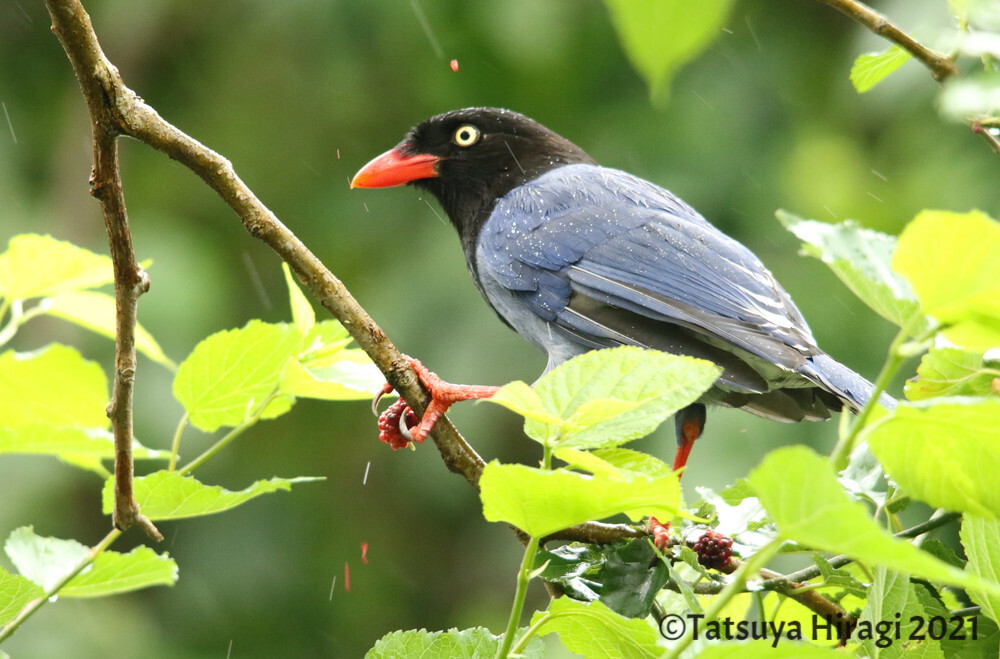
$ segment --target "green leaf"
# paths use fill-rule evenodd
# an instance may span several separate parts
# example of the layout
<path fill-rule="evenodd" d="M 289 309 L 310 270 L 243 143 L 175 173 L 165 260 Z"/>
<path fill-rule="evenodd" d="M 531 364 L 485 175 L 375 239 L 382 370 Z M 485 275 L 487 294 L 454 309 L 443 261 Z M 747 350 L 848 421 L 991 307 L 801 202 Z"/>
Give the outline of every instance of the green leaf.
<path fill-rule="evenodd" d="M 41 422 L 51 426 L 78 426 L 92 428 L 108 428 L 106 410 L 108 399 L 107 380 L 99 364 L 85 360 L 74 348 L 57 344 L 53 344 L 39 350 L 28 353 L 3 352 L 0 356 L 0 425 L 11 428 L 35 425 Z"/>
<path fill-rule="evenodd" d="M 919 306 L 909 283 L 892 269 L 891 263 L 896 244 L 896 237 L 859 226 L 856 222 L 849 220 L 836 224 L 804 219 L 780 209 L 776 215 L 785 227 L 803 242 L 803 254 L 822 260 L 855 295 L 883 317 L 901 327 L 920 322 Z M 914 331 L 919 331 L 920 327 L 914 326 Z"/>
<path fill-rule="evenodd" d="M 614 478 L 606 475 L 588 476 L 562 469 L 548 471 L 520 465 L 506 465 L 493 461 L 486 466 L 479 483 L 485 519 L 510 523 L 537 538 L 593 519 L 600 519 L 624 512 L 634 518 L 652 515 L 668 520 L 678 513 L 680 493 L 678 480 L 674 474 L 659 478 L 640 476 Z"/>
<path fill-rule="evenodd" d="M 933 557 L 907 542 L 896 539 L 876 525 L 863 505 L 849 499 L 838 484 L 831 464 L 805 446 L 791 446 L 771 452 L 749 476 L 750 484 L 775 523 L 781 536 L 817 550 L 845 554 L 857 560 L 952 585 L 982 588 L 1000 595 L 1000 584 L 979 579 Z"/>
<path fill-rule="evenodd" d="M 183 404 L 189 415 L 192 424 L 205 431 L 212 432 L 223 426 L 237 426 L 251 418 L 262 403 L 277 392 L 288 362 L 295 357 L 303 340 L 294 326 L 286 324 L 269 324 L 255 319 L 242 328 L 215 333 L 199 343 L 191 354 L 179 367 L 174 382 L 174 395 Z M 289 410 L 293 401 L 287 397 L 275 399 L 262 414 L 262 418 L 272 418 Z"/>
<path fill-rule="evenodd" d="M 68 540 L 36 535 L 30 525 L 13 530 L 5 542 L 5 552 L 21 574 L 46 590 L 51 590 L 57 582 L 68 574 L 82 561 L 89 551 L 88 547 L 74 540 Z"/>
<path fill-rule="evenodd" d="M 980 352 L 963 350 L 956 348 L 934 348 L 924 355 L 917 370 L 917 377 L 906 382 L 904 391 L 908 399 L 915 401 L 934 397 L 955 396 L 985 396 L 994 392 L 993 385 L 994 378 L 1000 378 L 1000 366 L 992 361 L 989 366 L 984 362 L 984 355 Z"/>
<path fill-rule="evenodd" d="M 19 611 L 30 601 L 44 596 L 45 592 L 38 584 L 25 577 L 12 574 L 0 567 L 0 626 L 5 624 L 16 616 Z"/>
<path fill-rule="evenodd" d="M 880 82 L 896 70 L 911 58 L 911 54 L 898 45 L 894 45 L 881 52 L 865 54 L 859 56 L 855 61 L 851 69 L 850 78 L 853 85 L 859 93 L 864 93 L 872 89 Z"/>
<path fill-rule="evenodd" d="M 119 552 L 105 551 L 98 555 L 93 564 L 71 580 L 60 592 L 60 596 L 82 598 L 99 597 L 128 592 L 159 585 L 170 586 L 174 585 L 178 578 L 178 567 L 175 561 L 166 554 L 158 554 L 149 547 L 140 546 L 125 554 Z"/>
<path fill-rule="evenodd" d="M 551 412 L 534 389 L 522 381 L 514 381 L 502 386 L 492 397 L 483 400 L 500 405 L 528 419 L 538 422 L 534 424 L 525 424 L 525 431 L 528 436 L 537 441 L 544 442 L 555 435 L 556 431 L 546 426 L 553 426 L 557 429 L 563 425 L 563 419 Z"/>
<path fill-rule="evenodd" d="M 620 470 L 654 477 L 663 477 L 673 472 L 672 467 L 660 460 L 646 453 L 629 449 L 615 447 L 615 448 L 601 449 L 594 451 L 593 455 L 600 458 Z"/>
<path fill-rule="evenodd" d="M 558 634 L 562 642 L 570 651 L 588 658 L 605 658 L 640 659 L 658 657 L 664 652 L 664 646 L 660 642 L 660 635 L 647 620 L 626 618 L 614 612 L 600 602 L 583 603 L 567 598 L 559 598 L 551 601 L 547 611 L 537 612 L 532 616 L 531 626 L 541 622 L 535 633 L 540 636 L 554 632 Z"/>
<path fill-rule="evenodd" d="M 865 604 L 852 638 L 853 642 L 860 644 L 865 651 L 863 656 L 875 659 L 891 659 L 906 656 L 944 657 L 939 642 L 931 638 L 922 640 L 910 639 L 919 624 L 927 622 L 928 616 L 921 602 L 915 584 L 910 581 L 907 575 L 889 570 L 884 567 L 877 567 Z M 877 626 L 886 624 L 882 621 L 899 622 L 899 635 L 880 633 Z M 884 636 L 900 640 L 883 647 L 880 639 Z M 925 624 L 921 631 L 926 635 L 928 631 Z"/>
<path fill-rule="evenodd" d="M 371 399 L 374 393 L 380 389 L 385 380 L 380 371 L 364 356 L 364 363 L 357 362 L 350 353 L 361 352 L 344 350 L 343 361 L 335 362 L 327 366 L 316 368 L 309 368 L 298 361 L 289 361 L 280 381 L 280 389 L 283 393 L 297 397 L 327 400 L 360 400 Z"/>
<path fill-rule="evenodd" d="M 993 582 L 1000 582 L 1000 521 L 967 514 L 962 519 L 960 534 L 961 541 L 968 559 L 967 570 L 971 573 Z M 1000 620 L 1000 596 L 971 589 L 968 594 L 982 609 L 983 614 L 995 621 Z"/>
<path fill-rule="evenodd" d="M 654 101 L 664 103 L 668 97 L 671 80 L 678 70 L 701 53 L 721 33 L 733 4 L 732 0 L 702 0 L 698 2 L 683 0 L 605 0 L 614 26 L 627 57 L 646 82 Z"/>
<path fill-rule="evenodd" d="M 776 646 L 772 640 L 759 640 L 750 642 L 732 643 L 724 643 L 705 648 L 695 659 L 843 659 L 849 655 L 834 650 L 804 643 L 799 643 L 788 641 L 783 641 Z"/>
<path fill-rule="evenodd" d="M 64 241 L 57 240 L 47 235 L 23 234 L 11 238 L 7 251 L 0 255 L 0 297 L 19 299 L 50 296 L 58 293 L 96 287 L 113 281 L 113 271 L 111 259 L 107 256 L 99 255 Z"/>
<path fill-rule="evenodd" d="M 673 413 L 695 401 L 714 383 L 721 370 L 708 361 L 626 346 L 617 348 L 591 351 L 565 362 L 545 375 L 533 387 L 545 409 L 567 422 L 557 444 L 561 447 L 574 448 L 597 448 L 614 446 L 649 434 Z M 547 435 L 540 421 L 529 419 L 525 426 L 526 433 L 533 437 Z M 613 401 L 602 405 L 601 399 Z"/>
<path fill-rule="evenodd" d="M 891 478 L 902 486 L 908 495 L 934 506 L 991 517 L 1000 516 L 1000 491 L 996 486 L 995 474 L 1000 473 L 1000 398 L 937 399 L 937 404 L 901 404 L 891 416 L 885 417 L 867 430 L 864 438 Z"/>
<path fill-rule="evenodd" d="M 100 292 L 86 291 L 62 292 L 48 300 L 46 313 L 74 323 L 101 335 L 114 339 L 116 330 L 116 305 L 114 297 Z M 177 366 L 164 354 L 160 346 L 148 331 L 140 324 L 135 327 L 135 348 L 153 361 L 174 370 Z"/>
<path fill-rule="evenodd" d="M 493 635 L 487 628 L 473 628 L 460 631 L 454 628 L 445 632 L 431 632 L 423 630 L 394 631 L 382 637 L 366 655 L 366 659 L 395 659 L 399 657 L 418 657 L 422 659 L 493 659 L 501 646 L 502 637 Z M 520 656 L 529 659 L 541 659 L 544 655 L 544 647 L 538 638 L 530 640 Z"/>
<path fill-rule="evenodd" d="M 938 320 L 944 327 L 944 336 L 957 345 L 973 349 L 986 350 L 1000 346 L 1000 258 L 1000 224 L 982 212 L 956 213 L 941 211 L 923 211 L 906 227 L 900 237 L 892 267 L 910 281 L 924 311 Z"/>
<path fill-rule="evenodd" d="M 290 268 L 286 262 L 282 262 L 282 268 L 289 293 L 290 303 L 293 322 L 301 335 L 305 335 L 308 331 L 312 329 L 316 323 L 315 313 L 311 305 L 293 278 Z"/>
<path fill-rule="evenodd" d="M 302 477 L 298 478 L 275 478 L 257 481 L 241 491 L 231 491 L 218 486 L 206 485 L 189 476 L 183 476 L 173 471 L 159 471 L 147 476 L 136 478 L 134 483 L 135 497 L 143 513 L 152 520 L 169 520 L 208 515 L 226 511 L 259 496 L 278 491 L 289 491 L 293 484 L 323 480 L 319 478 Z M 114 496 L 114 482 L 109 478 L 103 490 L 103 513 L 110 515 L 113 508 Z"/>
<path fill-rule="evenodd" d="M 71 464 L 95 471 L 104 477 L 106 471 L 100 463 L 101 459 L 113 459 L 115 455 L 113 435 L 107 431 L 99 429 L 87 429 L 74 426 L 52 427 L 40 424 L 36 424 L 19 428 L 8 428 L 0 427 L 0 455 L 8 453 L 51 455 Z M 133 440 L 133 458 L 138 459 L 169 459 L 170 452 L 149 449 Z"/>
<path fill-rule="evenodd" d="M 599 578 L 603 584 L 599 601 L 618 614 L 632 618 L 644 618 L 649 615 L 657 595 L 669 579 L 669 573 L 664 561 L 659 560 L 648 538 L 643 537 L 617 545 L 603 547 L 605 562 Z"/>

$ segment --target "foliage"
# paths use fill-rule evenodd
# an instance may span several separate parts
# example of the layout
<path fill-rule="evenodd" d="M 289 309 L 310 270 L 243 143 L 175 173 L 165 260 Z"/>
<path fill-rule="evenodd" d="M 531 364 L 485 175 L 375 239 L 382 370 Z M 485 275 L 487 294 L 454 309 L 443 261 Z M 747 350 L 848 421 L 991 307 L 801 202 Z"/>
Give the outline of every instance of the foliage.
<path fill-rule="evenodd" d="M 317 478 L 274 478 L 259 481 L 238 492 L 200 483 L 188 474 L 257 421 L 283 415 L 300 395 L 330 400 L 368 399 L 382 382 L 378 372 L 351 343 L 345 330 L 335 321 L 318 322 L 285 266 L 285 275 L 292 303 L 293 324 L 253 321 L 242 329 L 219 332 L 202 341 L 176 369 L 173 389 L 186 410 L 170 452 L 150 450 L 135 442 L 135 458 L 168 460 L 168 467 L 134 480 L 135 496 L 143 512 L 154 520 L 190 518 L 223 512 L 262 495 Z M 101 368 L 67 345 L 51 344 L 29 353 L 5 352 L 0 355 L 0 453 L 43 453 L 105 477 L 103 510 L 110 515 L 113 505 L 113 481 L 101 461 L 115 457 L 104 408 L 108 398 L 107 383 Z M 160 585 L 172 586 L 178 580 L 178 566 L 166 553 L 158 554 L 144 546 L 123 554 L 106 549 L 120 534 L 114 530 L 92 549 L 74 540 L 38 536 L 30 526 L 12 530 L 3 548 L 20 575 L 0 570 L 0 638 L 5 638 L 46 598 L 58 595 L 69 597 L 102 597 Z M 8 341 L 30 318 L 47 313 L 55 301 L 111 282 L 111 260 L 48 236 L 16 235 L 0 259 L 0 320 L 10 313 L 1 335 Z M 181 436 L 188 419 L 204 431 L 232 428 L 214 446 L 182 468 L 177 468 Z M 105 336 L 114 332 L 102 304 L 81 307 L 76 314 L 54 314 Z M 173 367 L 151 337 L 144 343 L 147 354 L 162 366 Z M 37 263 L 51 262 L 58 265 L 40 278 L 31 276 Z M 105 293 L 90 292 L 96 298 L 108 297 Z"/>
<path fill-rule="evenodd" d="M 849 221 L 832 224 L 781 214 L 784 224 L 868 306 L 900 329 L 877 385 L 886 388 L 911 356 L 922 356 L 898 409 L 888 414 L 872 408 L 844 423 L 830 462 L 800 446 L 769 454 L 747 478 L 718 493 L 702 488 L 699 501 L 684 503 L 676 477 L 664 462 L 620 445 L 646 435 L 713 381 L 713 367 L 696 361 L 626 350 L 585 355 L 533 386 L 511 382 L 494 401 L 525 417 L 525 433 L 542 447 L 541 468 L 492 461 L 483 473 L 481 498 L 485 519 L 513 524 L 532 536 L 517 577 L 518 589 L 507 630 L 393 631 L 376 643 L 369 656 L 493 656 L 511 649 L 525 656 L 543 656 L 539 637 L 554 632 L 568 649 L 586 656 L 676 656 L 686 648 L 699 657 L 835 656 L 835 651 L 792 636 L 751 641 L 724 633 L 665 642 L 649 613 L 700 615 L 706 630 L 713 619 L 803 626 L 812 612 L 756 571 L 777 548 L 811 562 L 799 591 L 816 591 L 861 622 L 846 651 L 862 656 L 897 656 L 905 652 L 951 657 L 996 654 L 1000 531 L 991 479 L 997 457 L 1000 314 L 997 309 L 997 223 L 982 212 L 924 211 L 896 238 Z M 181 519 L 226 511 L 253 499 L 312 479 L 266 475 L 241 490 L 201 483 L 191 474 L 249 428 L 288 413 L 299 397 L 333 401 L 366 399 L 382 380 L 338 324 L 317 318 L 286 271 L 293 316 L 291 323 L 256 321 L 205 338 L 178 367 L 144 328 L 138 328 L 137 349 L 172 374 L 175 394 L 185 409 L 170 450 L 147 448 L 169 434 L 160 416 L 134 445 L 136 458 L 166 462 L 134 483 L 143 511 L 154 519 Z M 40 341 L 26 350 L 0 352 L 0 454 L 42 454 L 104 478 L 104 512 L 108 512 L 112 489 L 106 462 L 115 456 L 104 409 L 108 396 L 108 378 L 87 349 Z M 0 622 L 2 638 L 24 622 L 24 613 L 56 597 L 100 597 L 178 581 L 177 561 L 146 547 L 114 553 L 115 531 L 94 546 L 39 535 L 23 524 L 10 532 L 4 547 L 18 574 L 0 568 Z M 20 329 L 35 318 L 52 317 L 104 337 L 114 334 L 114 299 L 101 289 L 111 282 L 110 259 L 47 236 L 21 234 L 0 257 L 0 346 L 35 339 Z M 606 0 L 624 52 L 646 81 L 652 99 L 663 104 L 676 74 L 722 33 L 733 3 L 635 3 Z M 643 538 L 602 546 L 573 544 L 543 550 L 540 537 L 569 525 L 609 517 L 633 522 L 650 513 L 670 519 L 683 538 L 707 523 L 733 536 L 744 566 L 729 580 L 701 567 L 683 542 L 661 555 Z M 942 115 L 996 130 L 996 34 L 1000 29 L 983 2 L 955 2 L 960 28 L 954 54 L 966 66 L 942 88 L 939 105 Z M 960 555 L 934 538 L 918 541 L 890 534 L 926 514 L 914 501 L 962 513 Z M 875 55 L 860 55 L 849 75 L 857 90 L 875 98 L 911 56 L 893 45 Z M 915 631 L 914 619 L 960 621 L 962 637 L 889 642 L 864 631 L 899 616 L 904 634 Z M 939 161 L 959 195 L 978 177 L 958 175 L 963 160 L 944 149 L 908 184 L 892 180 L 902 200 L 917 197 Z M 545 579 L 567 592 L 518 630 L 526 585 L 530 579 Z M 530 49 L 531 25 L 524 24 L 517 51 L 538 77 L 554 80 L 543 53 L 557 52 L 558 32 L 539 49 Z M 220 433 L 211 449 L 180 464 L 180 441 L 189 423 L 205 433 Z M 600 96 L 618 103 L 618 89 L 609 94 L 601 51 L 586 40 L 593 57 L 572 64 L 603 84 Z M 296 136 L 284 129 L 233 141 L 278 154 Z M 340 257 L 354 258 L 362 229 L 336 224 Z M 369 62 L 339 67 L 365 90 L 372 88 Z M 741 121 L 758 122 L 752 107 L 718 121 L 728 136 Z M 358 95 L 358 108 L 340 108 L 375 125 L 383 118 Z M 721 170 L 701 196 L 711 199 L 732 183 Z M 896 135 L 885 139 L 892 162 L 907 160 Z M 869 224 L 882 227 L 900 205 L 889 202 Z M 797 64 L 787 54 L 766 66 L 793 73 Z M 643 144 L 654 144 L 647 129 L 662 122 L 659 116 L 635 130 Z M 837 150 L 822 151 L 823 178 L 843 177 L 825 156 Z M 393 288 L 403 313 L 425 318 L 406 305 L 410 297 Z M 757 167 L 772 149 L 749 147 Z M 388 77 L 405 86 L 406 63 Z M 594 100 L 559 98 L 560 108 Z M 254 89 L 228 70 L 223 79 Z M 815 115 L 797 130 L 817 131 Z M 770 57 L 782 56 L 772 41 L 764 43 Z M 227 114 L 224 125 L 246 137 Z M 361 30 L 352 38 L 380 43 Z M 735 175 L 755 179 L 747 165 Z M 824 78 L 811 62 L 809 78 Z M 417 95 L 394 86 L 400 98 Z M 659 159 L 663 144 L 648 147 Z"/>

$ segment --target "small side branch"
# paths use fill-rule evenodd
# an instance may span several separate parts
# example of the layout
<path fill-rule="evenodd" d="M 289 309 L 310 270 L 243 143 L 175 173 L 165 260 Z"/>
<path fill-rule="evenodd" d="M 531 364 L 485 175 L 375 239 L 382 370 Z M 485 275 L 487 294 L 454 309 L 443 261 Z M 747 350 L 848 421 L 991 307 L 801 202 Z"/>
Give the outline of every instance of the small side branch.
<path fill-rule="evenodd" d="M 49 1 L 47 5 L 53 22 L 53 29 L 70 58 L 87 102 L 91 120 L 94 151 L 94 162 L 90 183 L 92 195 L 101 203 L 114 271 L 116 310 L 115 369 L 111 399 L 107 411 L 112 426 L 115 448 L 115 503 L 112 518 L 116 528 L 122 530 L 138 525 L 152 538 L 161 541 L 163 537 L 149 519 L 141 514 L 133 492 L 134 467 L 132 451 L 133 437 L 133 397 L 136 366 L 135 337 L 136 315 L 139 297 L 149 289 L 149 278 L 135 258 L 120 174 L 116 126 L 109 119 L 102 89 L 97 80 L 86 74 L 86 60 L 74 55 L 82 50 L 103 58 L 95 39 L 87 16 L 79 6 L 78 11 Z"/>
<path fill-rule="evenodd" d="M 817 0 L 839 11 L 867 28 L 877 35 L 895 43 L 909 52 L 929 69 L 934 79 L 940 83 L 959 72 L 952 59 L 924 46 L 893 23 L 888 18 L 856 0 Z"/>

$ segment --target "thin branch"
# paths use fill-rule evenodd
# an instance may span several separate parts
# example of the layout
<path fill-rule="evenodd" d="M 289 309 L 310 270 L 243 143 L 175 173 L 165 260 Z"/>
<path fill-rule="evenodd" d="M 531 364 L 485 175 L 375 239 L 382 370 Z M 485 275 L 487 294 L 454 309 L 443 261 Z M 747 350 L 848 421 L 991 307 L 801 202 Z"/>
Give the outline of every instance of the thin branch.
<path fill-rule="evenodd" d="M 898 27 L 882 14 L 855 0 L 817 0 L 837 10 L 866 27 L 874 33 L 897 44 L 909 52 L 929 69 L 934 80 L 941 82 L 958 73 L 958 69 L 951 58 L 926 47 Z"/>
<path fill-rule="evenodd" d="M 135 332 L 138 298 L 150 288 L 148 276 L 135 259 L 120 175 L 116 125 L 110 119 L 102 88 L 97 79 L 88 75 L 83 58 L 74 58 L 73 53 L 84 50 L 85 46 L 97 47 L 89 22 L 66 20 L 80 17 L 77 12 L 53 2 L 46 2 L 53 24 L 53 30 L 68 54 L 85 97 L 91 118 L 94 153 L 94 163 L 90 181 L 91 193 L 101 204 L 113 263 L 116 305 L 115 371 L 111 400 L 106 410 L 112 426 L 115 448 L 115 501 L 112 518 L 115 527 L 123 531 L 134 525 L 140 526 L 151 538 L 162 541 L 163 537 L 149 519 L 141 514 L 133 492 L 134 465 L 132 451 L 133 435 L 133 398 L 136 367 Z"/>
<path fill-rule="evenodd" d="M 110 133 L 127 135 L 165 154 L 189 168 L 222 197 L 239 218 L 248 232 L 268 245 L 285 261 L 314 296 L 345 328 L 417 414 L 421 414 L 429 400 L 409 363 L 389 340 L 383 331 L 356 301 L 344 285 L 322 263 L 257 197 L 236 173 L 230 161 L 186 134 L 165 120 L 124 83 L 119 73 L 102 52 L 88 15 L 78 0 L 46 0 L 57 33 L 88 99 L 88 106 L 101 105 L 100 122 Z M 485 462 L 464 439 L 445 416 L 435 426 L 432 436 L 447 468 L 477 487 Z M 636 532 L 629 527 L 585 524 L 559 534 L 561 539 L 589 541 L 600 538 L 607 542 L 623 537 L 632 537 Z"/>

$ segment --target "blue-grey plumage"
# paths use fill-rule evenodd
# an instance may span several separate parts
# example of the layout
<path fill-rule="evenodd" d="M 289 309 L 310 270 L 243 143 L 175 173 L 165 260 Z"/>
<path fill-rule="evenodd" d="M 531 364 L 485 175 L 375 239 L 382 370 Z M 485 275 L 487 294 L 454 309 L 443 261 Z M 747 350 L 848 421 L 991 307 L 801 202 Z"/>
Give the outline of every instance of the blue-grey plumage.
<path fill-rule="evenodd" d="M 702 402 L 732 406 L 780 421 L 828 419 L 830 410 L 859 410 L 871 396 L 872 384 L 819 350 L 804 317 L 764 265 L 746 247 L 722 233 L 682 200 L 655 184 L 619 170 L 602 167 L 577 146 L 522 114 L 491 108 L 471 108 L 433 117 L 414 128 L 401 144 L 361 169 L 352 185 L 369 188 L 410 183 L 434 193 L 458 231 L 474 281 L 493 309 L 508 325 L 548 354 L 548 369 L 586 350 L 632 344 L 707 359 L 724 371 Z M 678 415 L 678 435 L 688 420 L 698 425 L 686 433 L 697 437 L 704 422 L 703 407 L 696 405 Z M 890 407 L 895 402 L 886 395 L 879 401 Z"/>

